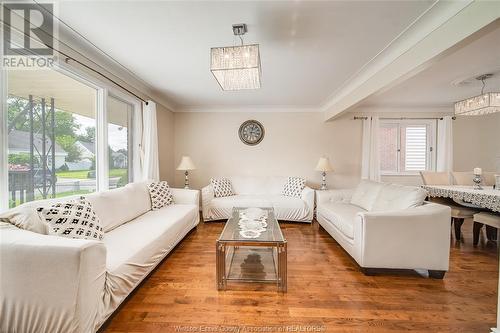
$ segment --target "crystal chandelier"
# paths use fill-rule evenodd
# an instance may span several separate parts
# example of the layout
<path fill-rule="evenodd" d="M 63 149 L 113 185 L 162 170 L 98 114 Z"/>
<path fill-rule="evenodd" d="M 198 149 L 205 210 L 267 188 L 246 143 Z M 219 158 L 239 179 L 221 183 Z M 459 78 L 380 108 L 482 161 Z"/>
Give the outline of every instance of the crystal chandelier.
<path fill-rule="evenodd" d="M 210 70 L 223 90 L 259 89 L 261 86 L 261 72 L 259 48 L 259 44 L 244 45 L 243 40 L 241 36 L 247 32 L 247 28 L 245 24 L 237 24 L 233 26 L 233 33 L 240 38 L 241 46 L 219 47 L 211 48 L 211 66 Z"/>
<path fill-rule="evenodd" d="M 484 93 L 485 84 L 484 80 L 490 78 L 493 74 L 485 74 L 475 78 L 483 83 L 481 94 L 455 103 L 455 115 L 466 115 L 470 116 L 481 115 L 497 112 L 500 112 L 500 92 L 496 92 Z"/>

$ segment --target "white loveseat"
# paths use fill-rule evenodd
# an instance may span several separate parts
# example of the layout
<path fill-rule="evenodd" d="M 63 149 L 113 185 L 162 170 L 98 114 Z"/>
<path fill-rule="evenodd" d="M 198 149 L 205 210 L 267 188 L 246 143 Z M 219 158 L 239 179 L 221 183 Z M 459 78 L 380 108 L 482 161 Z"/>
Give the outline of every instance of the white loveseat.
<path fill-rule="evenodd" d="M 405 186 L 367 181 L 362 181 L 355 190 L 339 190 L 317 191 L 317 219 L 320 224 L 347 252 L 359 265 L 364 273 L 373 274 L 379 269 L 421 269 L 429 271 L 429 276 L 435 278 L 443 278 L 449 264 L 450 236 L 450 208 L 442 205 L 425 202 L 426 191 L 418 187 Z"/>
<path fill-rule="evenodd" d="M 172 189 L 175 203 L 152 212 L 150 198 L 146 183 L 134 183 L 119 189 L 87 195 L 103 225 L 105 233 L 103 241 L 72 239 L 44 234 L 44 225 L 33 210 L 43 202 L 39 201 L 25 204 L 0 215 L 4 218 L 9 217 L 28 231 L 6 222 L 0 223 L 0 310 L 0 332 L 77 332 L 82 333 L 95 332 L 134 289 L 199 222 L 199 192 L 194 190 Z"/>
<path fill-rule="evenodd" d="M 306 186 L 303 190 L 300 198 L 286 196 L 282 195 L 283 187 L 287 181 L 287 177 L 277 177 L 225 177 L 231 180 L 233 190 L 236 195 L 224 197 L 214 197 L 212 186 L 208 185 L 202 189 L 202 207 L 203 217 L 205 221 L 228 219 L 232 214 L 232 207 L 274 207 L 276 218 L 279 220 L 302 222 L 312 222 L 314 211 L 314 190 Z"/>

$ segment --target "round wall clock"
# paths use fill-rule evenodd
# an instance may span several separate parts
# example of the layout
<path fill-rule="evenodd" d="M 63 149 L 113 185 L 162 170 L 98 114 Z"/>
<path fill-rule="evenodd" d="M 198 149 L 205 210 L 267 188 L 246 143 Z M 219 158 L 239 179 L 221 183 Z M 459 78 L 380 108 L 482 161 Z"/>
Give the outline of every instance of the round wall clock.
<path fill-rule="evenodd" d="M 264 136 L 264 129 L 263 125 L 259 122 L 255 120 L 247 120 L 240 126 L 239 130 L 239 134 L 240 140 L 244 143 L 248 145 L 255 145 L 259 144 L 262 140 Z"/>

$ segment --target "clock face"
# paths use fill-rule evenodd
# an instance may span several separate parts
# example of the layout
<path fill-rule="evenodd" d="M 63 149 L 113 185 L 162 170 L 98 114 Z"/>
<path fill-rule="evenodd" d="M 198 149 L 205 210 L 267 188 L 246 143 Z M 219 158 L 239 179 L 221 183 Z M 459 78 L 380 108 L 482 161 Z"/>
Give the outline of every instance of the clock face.
<path fill-rule="evenodd" d="M 263 125 L 259 122 L 255 120 L 248 120 L 241 125 L 239 129 L 239 136 L 242 142 L 248 145 L 256 145 L 261 142 L 264 136 L 264 129 Z"/>

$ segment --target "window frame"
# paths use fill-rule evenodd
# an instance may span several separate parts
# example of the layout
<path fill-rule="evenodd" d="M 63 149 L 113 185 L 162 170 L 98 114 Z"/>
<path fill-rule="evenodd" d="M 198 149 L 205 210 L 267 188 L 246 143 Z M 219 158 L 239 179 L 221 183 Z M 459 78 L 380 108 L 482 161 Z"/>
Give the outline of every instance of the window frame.
<path fill-rule="evenodd" d="M 380 169 L 381 162 L 379 161 L 379 170 L 381 176 L 414 176 L 419 175 L 419 171 L 402 171 L 401 148 L 401 129 L 410 125 L 424 125 L 427 127 L 426 136 L 427 134 L 426 151 L 427 156 L 426 161 L 426 170 L 421 171 L 435 171 L 436 167 L 436 154 L 437 120 L 433 119 L 381 119 L 379 125 L 380 129 L 384 125 L 397 125 L 397 150 L 397 171 L 384 171 Z"/>
<path fill-rule="evenodd" d="M 127 121 L 130 125 L 127 131 L 127 140 L 128 152 L 127 156 L 128 182 L 130 183 L 134 181 L 134 177 L 135 167 L 138 167 L 135 163 L 136 158 L 138 158 L 138 151 L 139 147 L 136 147 L 135 142 L 134 136 L 136 123 L 136 119 L 135 114 L 140 106 L 136 99 L 127 97 L 128 95 L 115 90 L 108 90 L 108 94 L 107 96 L 118 100 L 132 106 L 131 113 L 127 115 L 128 120 Z M 107 104 L 106 106 L 106 114 L 107 112 Z M 107 122 L 106 125 L 110 125 Z"/>
<path fill-rule="evenodd" d="M 68 63 L 60 62 L 55 64 L 51 69 L 78 81 L 93 89 L 96 89 L 96 112 L 95 116 L 96 126 L 96 192 L 101 192 L 109 189 L 109 167 L 108 144 L 107 99 L 111 96 L 132 105 L 132 113 L 130 121 L 131 125 L 128 144 L 131 148 L 133 156 L 131 158 L 129 170 L 129 182 L 134 181 L 134 176 L 139 154 L 141 138 L 135 138 L 135 134 L 143 132 L 138 130 L 134 127 L 139 125 L 136 119 L 142 119 L 135 116 L 142 111 L 142 103 L 136 97 L 124 92 L 108 82 L 99 79 L 82 71 Z M 4 211 L 9 209 L 8 176 L 8 169 L 7 104 L 8 88 L 7 73 L 6 69 L 1 68 L 0 87 L 0 127 L 1 131 L 0 140 L 0 212 Z"/>

